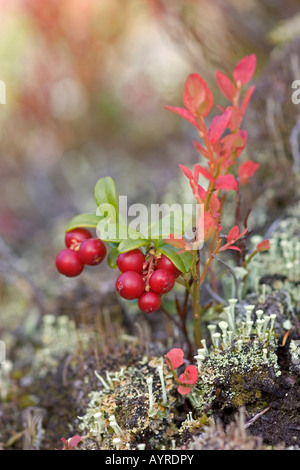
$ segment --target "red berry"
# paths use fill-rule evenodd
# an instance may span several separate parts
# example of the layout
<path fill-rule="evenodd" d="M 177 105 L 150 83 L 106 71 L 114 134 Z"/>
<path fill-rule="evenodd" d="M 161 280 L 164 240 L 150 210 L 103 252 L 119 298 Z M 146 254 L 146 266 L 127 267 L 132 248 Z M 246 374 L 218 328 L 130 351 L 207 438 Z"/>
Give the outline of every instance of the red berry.
<path fill-rule="evenodd" d="M 104 258 L 106 254 L 106 248 L 104 244 L 101 239 L 97 238 L 90 238 L 82 242 L 78 251 L 78 256 L 81 262 L 88 265 L 92 266 L 100 264 Z"/>
<path fill-rule="evenodd" d="M 159 269 L 163 269 L 172 273 L 175 277 L 176 278 L 180 275 L 182 274 L 180 270 L 179 271 L 170 259 L 169 259 L 164 255 L 162 255 L 158 262 L 157 267 Z"/>
<path fill-rule="evenodd" d="M 68 277 L 73 277 L 78 275 L 83 271 L 84 266 L 80 260 L 79 260 L 77 252 L 71 249 L 67 248 L 59 252 L 56 258 L 56 266 L 58 271 Z"/>
<path fill-rule="evenodd" d="M 136 299 L 136 298 L 140 297 L 144 290 L 144 282 L 141 275 L 134 271 L 126 271 L 119 276 L 116 282 L 116 287 L 117 291 L 120 295 L 122 297 L 128 300 Z"/>
<path fill-rule="evenodd" d="M 65 234 L 65 243 L 68 248 L 75 249 L 79 243 L 80 244 L 85 240 L 91 238 L 92 235 L 91 235 L 90 231 L 84 228 L 77 228 Z"/>
<path fill-rule="evenodd" d="M 144 292 L 139 298 L 138 302 L 139 308 L 143 311 L 147 313 L 150 313 L 155 311 L 159 309 L 160 307 L 161 302 L 160 301 L 160 297 L 155 293 L 151 291 L 147 292 Z"/>
<path fill-rule="evenodd" d="M 166 271 L 162 269 L 157 269 L 159 270 L 154 271 L 150 278 L 149 283 L 150 287 L 152 291 L 158 294 L 163 294 L 169 292 L 173 287 L 175 282 L 175 278 L 173 274 L 168 271 Z"/>
<path fill-rule="evenodd" d="M 134 271 L 140 273 L 143 271 L 143 265 L 145 262 L 145 257 L 143 253 L 138 249 L 136 249 L 125 253 L 121 253 L 117 258 L 116 263 L 121 272 L 132 271 Z"/>

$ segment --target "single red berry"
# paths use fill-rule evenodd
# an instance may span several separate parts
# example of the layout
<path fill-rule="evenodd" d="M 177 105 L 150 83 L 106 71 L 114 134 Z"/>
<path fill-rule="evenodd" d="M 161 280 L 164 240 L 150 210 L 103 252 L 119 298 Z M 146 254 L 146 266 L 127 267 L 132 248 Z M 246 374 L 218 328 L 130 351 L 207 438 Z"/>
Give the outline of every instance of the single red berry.
<path fill-rule="evenodd" d="M 121 272 L 132 271 L 134 271 L 140 273 L 143 271 L 143 265 L 145 262 L 145 257 L 143 253 L 138 249 L 134 249 L 136 250 L 128 251 L 129 252 L 119 254 L 117 258 L 116 263 Z"/>
<path fill-rule="evenodd" d="M 92 266 L 100 264 L 103 260 L 106 254 L 106 248 L 104 244 L 101 239 L 97 238 L 90 238 L 82 242 L 78 251 L 78 256 L 81 262 L 88 265 Z"/>
<path fill-rule="evenodd" d="M 175 277 L 176 278 L 180 275 L 182 274 L 180 270 L 179 271 L 170 259 L 169 259 L 164 255 L 162 255 L 158 262 L 157 267 L 159 269 L 163 269 L 172 273 Z"/>
<path fill-rule="evenodd" d="M 134 271 L 126 271 L 120 275 L 117 279 L 116 284 L 116 289 L 120 296 L 128 300 L 136 299 L 136 298 L 140 297 L 144 290 L 144 282 L 141 275 Z"/>
<path fill-rule="evenodd" d="M 143 311 L 147 313 L 150 313 L 156 311 L 160 308 L 161 301 L 159 295 L 154 292 L 150 291 L 148 292 L 144 292 L 139 298 L 138 302 L 139 308 Z"/>
<path fill-rule="evenodd" d="M 92 235 L 91 235 L 90 231 L 84 228 L 77 228 L 65 234 L 65 245 L 69 248 L 74 249 L 78 247 L 84 240 L 91 238 Z"/>
<path fill-rule="evenodd" d="M 69 248 L 66 248 L 59 252 L 56 258 L 56 266 L 58 271 L 68 277 L 74 277 L 80 274 L 84 267 L 83 263 L 79 259 L 77 252 Z"/>
<path fill-rule="evenodd" d="M 156 269 L 158 270 L 154 271 L 150 278 L 149 283 L 150 287 L 152 291 L 158 294 L 163 294 L 169 292 L 173 287 L 175 283 L 175 278 L 173 274 L 168 271 L 166 271 L 162 269 Z"/>

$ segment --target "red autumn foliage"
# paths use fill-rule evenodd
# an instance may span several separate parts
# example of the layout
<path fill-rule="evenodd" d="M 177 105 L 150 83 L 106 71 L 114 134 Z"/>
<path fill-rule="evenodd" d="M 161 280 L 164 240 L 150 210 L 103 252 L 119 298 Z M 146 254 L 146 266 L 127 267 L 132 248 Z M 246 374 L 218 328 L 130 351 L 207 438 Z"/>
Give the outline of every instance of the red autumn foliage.
<path fill-rule="evenodd" d="M 171 369 L 176 381 L 179 385 L 177 390 L 181 395 L 185 395 L 190 393 L 198 378 L 198 374 L 197 369 L 194 365 L 190 365 L 186 367 L 184 372 L 178 377 L 177 376 L 175 370 L 183 364 L 183 360 L 184 354 L 183 350 L 179 348 L 172 348 L 165 356 L 168 367 Z"/>
<path fill-rule="evenodd" d="M 216 186 L 216 189 L 221 190 L 232 190 L 236 191 L 238 187 L 237 182 L 234 176 L 230 174 L 226 174 L 228 175 L 221 175 L 217 178 L 215 186 Z"/>
<path fill-rule="evenodd" d="M 209 128 L 208 133 L 208 137 L 211 143 L 214 144 L 218 141 L 228 126 L 230 118 L 231 118 L 232 110 L 233 109 L 227 108 L 222 115 L 221 115 L 214 117 Z"/>
<path fill-rule="evenodd" d="M 236 83 L 239 82 L 243 85 L 247 84 L 251 79 L 252 78 L 255 71 L 256 65 L 256 55 L 254 54 L 250 54 L 242 59 L 236 66 L 233 73 L 234 78 Z"/>
<path fill-rule="evenodd" d="M 63 450 L 77 450 L 76 447 L 81 441 L 82 440 L 81 436 L 77 435 L 76 435 L 67 440 L 64 438 L 61 439 L 64 445 L 62 449 Z"/>
<path fill-rule="evenodd" d="M 193 365 L 189 365 L 191 366 L 187 366 L 183 374 L 181 374 L 178 378 L 179 382 L 183 385 L 194 385 L 197 381 L 198 377 L 197 368 Z"/>
<path fill-rule="evenodd" d="M 259 243 L 256 247 L 256 251 L 261 252 L 266 251 L 270 249 L 270 241 L 268 240 L 263 240 L 263 241 Z"/>
<path fill-rule="evenodd" d="M 165 108 L 176 114 L 177 114 L 190 122 L 196 127 L 199 128 L 199 125 L 196 118 L 194 116 L 190 111 L 184 108 L 168 106 L 165 107 Z"/>
<path fill-rule="evenodd" d="M 256 163 L 250 160 L 242 163 L 239 168 L 238 171 L 239 180 L 240 184 L 244 184 L 249 182 L 250 179 L 258 169 L 260 165 L 259 163 Z"/>
<path fill-rule="evenodd" d="M 227 108 L 218 107 L 223 113 L 213 118 L 209 127 L 207 127 L 204 119 L 213 106 L 213 97 L 211 91 L 204 80 L 197 74 L 191 74 L 186 81 L 183 100 L 186 108 L 166 107 L 171 111 L 175 112 L 191 122 L 198 129 L 202 144 L 194 140 L 194 147 L 206 158 L 208 165 L 196 164 L 193 172 L 183 164 L 179 166 L 188 179 L 194 196 L 198 203 L 204 205 L 204 230 L 205 240 L 213 236 L 220 241 L 221 219 L 225 205 L 220 206 L 219 195 L 220 191 L 238 191 L 240 184 L 248 183 L 260 165 L 250 160 L 242 163 L 236 171 L 237 158 L 239 158 L 246 145 L 247 139 L 247 132 L 240 127 L 245 112 L 255 87 L 250 87 L 241 100 L 241 86 L 247 84 L 253 76 L 256 65 L 256 54 L 251 54 L 238 62 L 233 73 L 234 82 L 220 70 L 216 74 L 216 81 L 222 93 L 231 103 Z M 229 241 L 218 251 L 223 251 L 227 249 L 240 250 L 233 244 L 245 234 L 247 230 L 237 235 L 236 240 Z M 208 190 L 197 184 L 201 174 L 208 182 Z M 184 248 L 182 242 L 181 249 L 189 249 L 188 245 Z M 238 182 L 235 174 L 238 174 Z M 225 130 L 227 133 L 224 137 Z"/>
<path fill-rule="evenodd" d="M 192 391 L 193 387 L 191 386 L 178 385 L 180 386 L 177 389 L 178 393 L 180 393 L 182 395 L 186 395 Z"/>
<path fill-rule="evenodd" d="M 234 246 L 234 243 L 243 237 L 248 232 L 248 228 L 247 228 L 240 233 L 239 232 L 239 228 L 238 226 L 234 226 L 229 232 L 227 236 L 227 243 L 222 247 L 221 247 L 219 251 L 225 251 L 226 249 L 230 249 L 238 251 L 241 249 L 236 246 Z"/>
<path fill-rule="evenodd" d="M 183 97 L 186 108 L 197 118 L 200 114 L 204 117 L 209 113 L 213 105 L 213 95 L 210 89 L 206 83 L 200 75 L 193 73 L 187 78 L 185 86 L 184 97 Z"/>
<path fill-rule="evenodd" d="M 235 93 L 235 87 L 232 81 L 223 73 L 217 70 L 216 75 L 216 79 L 218 86 L 220 90 L 226 98 L 230 101 L 232 101 L 234 97 Z"/>
<path fill-rule="evenodd" d="M 174 370 L 181 366 L 183 364 L 183 360 L 184 354 L 183 350 L 179 348 L 173 348 L 165 355 L 166 361 L 167 359 L 168 366 Z"/>

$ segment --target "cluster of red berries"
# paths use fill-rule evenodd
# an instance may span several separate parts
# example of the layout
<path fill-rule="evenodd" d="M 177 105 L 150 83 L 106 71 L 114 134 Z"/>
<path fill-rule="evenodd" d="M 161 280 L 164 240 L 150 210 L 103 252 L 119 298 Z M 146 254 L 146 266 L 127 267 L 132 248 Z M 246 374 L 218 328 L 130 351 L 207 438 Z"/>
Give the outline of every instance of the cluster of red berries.
<path fill-rule="evenodd" d="M 150 313 L 159 309 L 161 303 L 160 296 L 172 290 L 176 279 L 181 273 L 172 262 L 167 257 L 163 255 L 159 258 L 152 254 L 146 256 L 138 248 L 118 255 L 116 263 L 121 272 L 116 282 L 116 289 L 120 296 L 128 300 L 138 299 L 139 308 L 146 313 Z M 66 233 L 65 238 L 65 242 L 66 248 L 59 252 L 56 258 L 56 266 L 58 271 L 68 277 L 74 277 L 79 275 L 83 270 L 85 265 L 94 266 L 100 264 L 106 255 L 106 247 L 100 238 L 93 238 L 89 230 L 82 228 L 78 228 Z"/>
<path fill-rule="evenodd" d="M 79 228 L 66 233 L 65 238 L 65 242 L 66 248 L 59 252 L 56 258 L 56 266 L 59 272 L 68 277 L 73 277 L 79 275 L 83 270 L 85 265 L 94 266 L 100 264 L 106 255 L 106 247 L 100 238 L 92 238 L 92 234 L 87 229 Z"/>
<path fill-rule="evenodd" d="M 146 313 L 150 313 L 159 309 L 161 303 L 160 296 L 172 290 L 175 283 L 175 278 L 182 274 L 169 259 L 163 255 L 159 258 L 155 257 L 152 253 L 146 258 L 144 254 L 138 249 L 134 250 L 120 254 L 117 258 L 116 263 L 121 273 L 116 282 L 116 289 L 120 296 L 128 300 L 138 299 L 139 308 Z"/>

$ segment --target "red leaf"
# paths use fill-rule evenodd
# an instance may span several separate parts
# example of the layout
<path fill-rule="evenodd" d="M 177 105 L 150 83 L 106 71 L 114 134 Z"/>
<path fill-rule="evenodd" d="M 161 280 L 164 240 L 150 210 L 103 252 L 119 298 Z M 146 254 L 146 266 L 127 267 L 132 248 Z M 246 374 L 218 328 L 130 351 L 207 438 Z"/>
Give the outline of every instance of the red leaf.
<path fill-rule="evenodd" d="M 239 109 L 235 106 L 234 107 L 233 105 L 231 118 L 228 126 L 232 132 L 234 132 L 238 129 L 239 129 L 242 119 L 242 115 Z"/>
<path fill-rule="evenodd" d="M 221 175 L 217 178 L 216 185 L 216 189 L 223 190 L 221 189 L 228 190 L 237 190 L 238 188 L 237 182 L 233 175 L 227 174 L 229 175 Z"/>
<path fill-rule="evenodd" d="M 193 175 L 191 171 L 192 170 L 190 170 L 185 166 L 181 164 L 179 164 L 180 168 L 186 177 L 190 180 L 194 179 L 193 178 Z"/>
<path fill-rule="evenodd" d="M 211 197 L 209 204 L 209 210 L 211 214 L 212 215 L 214 216 L 218 211 L 220 207 L 220 202 L 216 195 L 213 193 L 212 192 Z"/>
<path fill-rule="evenodd" d="M 227 243 L 230 243 L 234 241 L 238 238 L 239 234 L 239 228 L 236 224 L 229 232 L 227 238 Z"/>
<path fill-rule="evenodd" d="M 185 84 L 184 99 L 184 103 L 188 110 L 194 115 L 200 114 L 204 117 L 208 114 L 212 107 L 213 103 L 213 96 L 211 91 L 206 83 L 200 75 L 193 73 L 187 79 Z"/>
<path fill-rule="evenodd" d="M 174 370 L 181 366 L 183 364 L 183 360 L 184 354 L 183 350 L 179 348 L 172 348 L 165 356 L 168 366 Z"/>
<path fill-rule="evenodd" d="M 215 216 L 216 215 L 213 216 L 210 212 L 206 211 L 204 213 L 204 238 L 207 239 L 212 235 L 212 232 L 215 232 L 221 230 L 221 227 L 218 221 Z"/>
<path fill-rule="evenodd" d="M 239 248 L 235 246 L 231 246 L 227 248 L 229 249 L 241 252 L 240 248 Z"/>
<path fill-rule="evenodd" d="M 63 441 L 64 446 L 62 450 L 70 450 L 68 449 L 69 445 L 68 441 L 64 438 L 61 438 L 62 443 Z"/>
<path fill-rule="evenodd" d="M 196 149 L 206 158 L 208 158 L 208 153 L 206 149 L 202 146 L 201 145 L 201 144 L 196 141 L 193 141 L 193 143 Z"/>
<path fill-rule="evenodd" d="M 249 178 L 254 175 L 254 174 L 258 169 L 261 165 L 250 160 L 242 163 L 239 168 L 238 171 L 239 178 L 240 184 L 244 184 L 249 182 Z"/>
<path fill-rule="evenodd" d="M 199 124 L 192 113 L 188 110 L 184 108 L 168 106 L 166 106 L 165 109 L 166 109 L 176 114 L 177 114 L 190 122 L 196 127 L 199 129 Z"/>
<path fill-rule="evenodd" d="M 183 98 L 186 108 L 190 111 L 196 116 L 201 105 L 205 101 L 206 95 L 205 88 L 203 79 L 197 74 L 192 74 L 188 76 L 185 85 L 184 96 Z"/>
<path fill-rule="evenodd" d="M 233 83 L 226 75 L 219 71 L 217 71 L 216 74 L 216 80 L 219 88 L 223 95 L 230 101 L 232 101 L 235 94 L 235 87 Z"/>
<path fill-rule="evenodd" d="M 239 82 L 243 85 L 247 84 L 251 79 L 255 71 L 256 65 L 256 55 L 254 54 L 250 54 L 242 59 L 236 66 L 233 73 L 234 78 L 235 82 Z"/>
<path fill-rule="evenodd" d="M 61 439 L 64 445 L 63 449 L 61 450 L 76 450 L 76 447 L 82 439 L 81 436 L 77 435 L 76 435 L 67 440 L 64 438 Z"/>
<path fill-rule="evenodd" d="M 69 445 L 71 450 L 75 450 L 75 448 L 79 443 L 82 439 L 81 437 L 82 436 L 76 435 L 72 437 L 71 437 L 69 441 Z"/>
<path fill-rule="evenodd" d="M 198 187 L 198 194 L 201 200 L 204 201 L 205 198 L 207 193 L 199 184 Z"/>
<path fill-rule="evenodd" d="M 195 165 L 194 178 L 195 182 L 197 183 L 199 178 L 199 174 L 201 174 L 207 179 L 211 182 L 214 182 L 214 178 L 213 177 L 209 171 L 209 169 L 203 168 L 201 165 L 197 164 Z"/>
<path fill-rule="evenodd" d="M 261 252 L 266 251 L 270 249 L 270 241 L 268 240 L 263 240 L 263 241 L 259 243 L 256 247 L 256 251 Z"/>
<path fill-rule="evenodd" d="M 243 137 L 240 132 L 240 134 L 229 134 L 224 137 L 221 142 L 222 142 L 222 148 L 223 152 L 227 155 L 230 155 L 238 149 L 246 147 L 245 146 L 245 141 Z"/>
<path fill-rule="evenodd" d="M 247 90 L 244 96 L 240 110 L 242 114 L 243 116 L 245 112 L 256 86 L 254 85 Z"/>
<path fill-rule="evenodd" d="M 178 379 L 181 384 L 192 385 L 194 385 L 197 381 L 198 377 L 197 368 L 193 365 L 191 365 L 187 367 L 186 368 L 184 372 L 184 373 L 179 376 Z"/>
<path fill-rule="evenodd" d="M 211 123 L 208 133 L 208 137 L 212 144 L 214 144 L 221 136 L 227 127 L 228 127 L 229 121 L 231 117 L 232 109 L 227 109 L 222 115 L 214 117 L 214 118 Z"/>
<path fill-rule="evenodd" d="M 191 391 L 193 387 L 191 386 L 187 387 L 183 385 L 179 385 L 179 388 L 178 386 L 177 390 L 181 395 L 185 395 L 191 392 Z"/>

